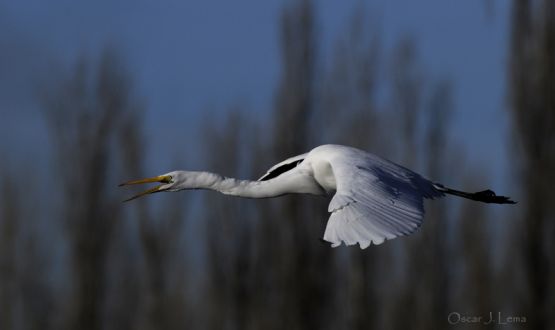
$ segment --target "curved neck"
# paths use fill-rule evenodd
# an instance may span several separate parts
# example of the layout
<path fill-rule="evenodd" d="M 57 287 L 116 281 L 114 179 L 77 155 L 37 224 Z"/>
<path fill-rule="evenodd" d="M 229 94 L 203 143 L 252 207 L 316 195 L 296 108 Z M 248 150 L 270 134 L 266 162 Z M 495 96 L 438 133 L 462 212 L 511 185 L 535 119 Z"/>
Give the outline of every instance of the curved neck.
<path fill-rule="evenodd" d="M 205 189 L 217 191 L 227 195 L 251 198 L 264 198 L 275 197 L 290 193 L 304 193 L 320 195 L 323 191 L 315 183 L 311 183 L 307 176 L 292 173 L 285 174 L 270 180 L 264 181 L 258 181 L 242 180 L 224 177 L 218 174 L 207 172 L 189 172 L 188 184 L 180 189 Z"/>

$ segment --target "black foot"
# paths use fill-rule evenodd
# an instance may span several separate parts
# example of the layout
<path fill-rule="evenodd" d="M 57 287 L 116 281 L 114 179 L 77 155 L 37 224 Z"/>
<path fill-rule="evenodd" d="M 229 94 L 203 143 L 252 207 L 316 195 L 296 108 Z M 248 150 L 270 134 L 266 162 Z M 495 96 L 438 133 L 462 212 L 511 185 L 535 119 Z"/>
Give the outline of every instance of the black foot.
<path fill-rule="evenodd" d="M 481 191 L 473 194 L 473 199 L 483 202 L 487 203 L 508 204 L 516 204 L 516 202 L 509 199 L 511 198 L 504 196 L 497 196 L 493 191 L 488 189 L 488 190 Z"/>

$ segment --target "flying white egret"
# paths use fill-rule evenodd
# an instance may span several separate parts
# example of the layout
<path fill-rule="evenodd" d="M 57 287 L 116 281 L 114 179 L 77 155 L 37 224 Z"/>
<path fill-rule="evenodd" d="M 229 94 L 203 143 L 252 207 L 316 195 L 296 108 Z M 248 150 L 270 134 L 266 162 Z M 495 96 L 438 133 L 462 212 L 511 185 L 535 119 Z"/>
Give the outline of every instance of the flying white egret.
<path fill-rule="evenodd" d="M 515 204 L 508 197 L 498 196 L 491 190 L 470 193 L 454 190 L 428 180 L 416 173 L 392 162 L 358 149 L 339 145 L 323 145 L 313 149 L 307 153 L 290 158 L 274 166 L 257 181 L 233 179 L 209 172 L 175 171 L 154 177 L 123 183 L 119 186 L 156 182 L 163 183 L 128 199 L 128 201 L 148 194 L 167 191 L 171 192 L 188 189 L 206 189 L 213 190 L 229 195 L 251 198 L 268 198 L 293 193 L 333 196 L 327 209 L 331 213 L 323 238 L 335 247 L 343 242 L 347 245 L 359 244 L 363 250 L 372 243 L 377 245 L 399 236 L 411 234 L 422 224 L 424 211 L 423 198 L 433 199 L 448 194 L 486 203 Z"/>

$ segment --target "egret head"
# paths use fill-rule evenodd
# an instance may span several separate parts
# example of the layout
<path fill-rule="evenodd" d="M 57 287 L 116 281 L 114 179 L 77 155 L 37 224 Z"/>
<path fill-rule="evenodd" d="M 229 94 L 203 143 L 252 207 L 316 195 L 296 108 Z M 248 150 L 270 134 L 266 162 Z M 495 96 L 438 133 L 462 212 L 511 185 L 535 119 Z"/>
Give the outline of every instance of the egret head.
<path fill-rule="evenodd" d="M 125 202 L 150 194 L 159 192 L 168 191 L 177 191 L 182 189 L 186 189 L 187 176 L 187 172 L 183 171 L 175 171 L 154 177 L 136 180 L 134 180 L 122 183 L 118 186 L 134 185 L 138 184 L 151 183 L 161 183 L 161 184 L 152 188 L 146 190 L 125 200 Z"/>

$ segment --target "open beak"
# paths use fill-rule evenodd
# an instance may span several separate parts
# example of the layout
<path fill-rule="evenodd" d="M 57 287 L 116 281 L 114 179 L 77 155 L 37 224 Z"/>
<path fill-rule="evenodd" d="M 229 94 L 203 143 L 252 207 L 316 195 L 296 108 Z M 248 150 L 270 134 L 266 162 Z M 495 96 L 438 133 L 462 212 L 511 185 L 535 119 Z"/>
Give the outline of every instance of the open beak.
<path fill-rule="evenodd" d="M 151 183 L 158 182 L 163 184 L 157 186 L 144 191 L 125 200 L 123 202 L 131 201 L 132 200 L 146 195 L 158 192 L 164 191 L 166 189 L 162 189 L 163 186 L 171 182 L 172 178 L 170 175 L 163 175 L 150 178 L 135 180 L 122 183 L 118 186 L 134 185 L 138 184 Z"/>

